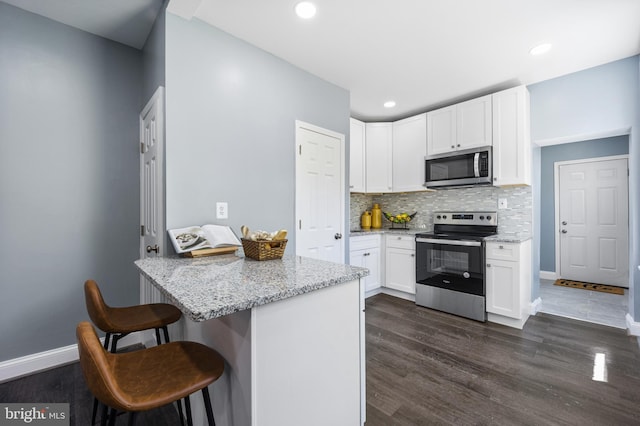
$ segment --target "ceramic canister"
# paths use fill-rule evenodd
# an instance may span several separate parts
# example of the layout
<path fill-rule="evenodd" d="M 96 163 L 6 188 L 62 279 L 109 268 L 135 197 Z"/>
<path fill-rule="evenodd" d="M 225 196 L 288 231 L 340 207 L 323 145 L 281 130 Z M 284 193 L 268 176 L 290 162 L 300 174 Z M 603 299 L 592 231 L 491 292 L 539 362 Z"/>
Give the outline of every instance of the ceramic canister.
<path fill-rule="evenodd" d="M 374 229 L 378 229 L 382 228 L 382 212 L 379 206 L 376 202 L 373 206 L 371 213 L 372 218 L 371 219 L 371 227 Z"/>
<path fill-rule="evenodd" d="M 361 228 L 364 230 L 369 230 L 371 227 L 371 213 L 370 211 L 366 211 L 362 213 L 361 218 Z"/>

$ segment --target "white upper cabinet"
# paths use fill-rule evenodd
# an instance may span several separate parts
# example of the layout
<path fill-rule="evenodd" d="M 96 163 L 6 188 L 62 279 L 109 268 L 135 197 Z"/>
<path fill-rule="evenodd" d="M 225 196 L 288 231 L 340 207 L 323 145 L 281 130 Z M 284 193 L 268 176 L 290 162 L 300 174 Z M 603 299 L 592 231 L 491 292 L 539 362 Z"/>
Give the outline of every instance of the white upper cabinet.
<path fill-rule="evenodd" d="M 461 103 L 433 111 L 427 113 L 427 128 L 428 132 L 427 147 L 427 155 L 435 155 L 478 147 L 492 145 L 492 96 L 488 95 Z"/>
<path fill-rule="evenodd" d="M 491 145 L 492 143 L 492 95 L 485 96 L 457 104 L 457 140 L 456 149 L 460 150 Z"/>
<path fill-rule="evenodd" d="M 366 191 L 365 182 L 366 177 L 365 174 L 365 123 L 350 117 L 350 170 L 349 174 L 350 192 L 358 192 L 363 193 Z"/>
<path fill-rule="evenodd" d="M 519 86 L 514 88 L 495 93 L 492 100 L 493 110 L 493 182 L 494 186 L 509 185 L 531 185 L 531 164 L 530 117 L 529 93 L 526 86 Z"/>
<path fill-rule="evenodd" d="M 427 123 L 426 112 L 419 115 L 400 120 L 393 123 L 392 150 L 392 184 L 393 192 L 399 192 L 418 191 L 425 190 L 425 164 L 424 160 L 427 150 Z"/>
<path fill-rule="evenodd" d="M 393 129 L 392 123 L 366 123 L 365 128 L 366 128 L 365 137 L 366 142 L 365 157 L 366 192 L 375 193 L 392 192 L 392 151 Z"/>

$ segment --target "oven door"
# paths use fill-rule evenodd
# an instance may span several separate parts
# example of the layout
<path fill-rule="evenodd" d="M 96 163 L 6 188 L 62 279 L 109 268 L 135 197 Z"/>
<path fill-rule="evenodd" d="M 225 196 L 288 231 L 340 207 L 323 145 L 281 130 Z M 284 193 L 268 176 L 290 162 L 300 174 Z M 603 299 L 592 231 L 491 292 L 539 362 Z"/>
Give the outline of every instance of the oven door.
<path fill-rule="evenodd" d="M 481 296 L 485 296 L 484 263 L 484 251 L 483 242 L 479 241 L 444 240 L 444 239 L 417 237 L 416 242 L 416 283 L 437 287 L 449 290 Z"/>

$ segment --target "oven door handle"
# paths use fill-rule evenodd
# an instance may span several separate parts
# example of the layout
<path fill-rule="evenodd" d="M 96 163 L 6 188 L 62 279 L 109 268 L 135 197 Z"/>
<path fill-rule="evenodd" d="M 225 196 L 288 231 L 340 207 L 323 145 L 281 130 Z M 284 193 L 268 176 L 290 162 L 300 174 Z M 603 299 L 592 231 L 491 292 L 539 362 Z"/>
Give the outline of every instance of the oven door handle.
<path fill-rule="evenodd" d="M 477 241 L 471 241 L 449 240 L 436 239 L 424 238 L 416 238 L 416 242 L 430 243 L 437 244 L 445 245 L 466 246 L 481 246 L 483 242 Z"/>

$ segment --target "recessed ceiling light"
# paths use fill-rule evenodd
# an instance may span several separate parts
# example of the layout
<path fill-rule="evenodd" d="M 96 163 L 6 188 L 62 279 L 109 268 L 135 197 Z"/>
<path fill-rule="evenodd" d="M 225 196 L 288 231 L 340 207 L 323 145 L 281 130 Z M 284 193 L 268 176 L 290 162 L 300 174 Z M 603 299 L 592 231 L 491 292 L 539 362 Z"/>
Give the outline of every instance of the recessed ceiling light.
<path fill-rule="evenodd" d="M 540 55 L 546 53 L 551 49 L 552 45 L 549 43 L 545 43 L 536 46 L 532 48 L 529 52 L 531 55 Z"/>
<path fill-rule="evenodd" d="M 394 101 L 388 101 L 384 103 L 384 107 L 387 108 L 392 108 L 396 106 L 396 102 Z"/>
<path fill-rule="evenodd" d="M 298 16 L 303 19 L 309 19 L 316 15 L 316 7 L 312 2 L 305 1 L 298 3 L 295 7 L 295 11 Z"/>

